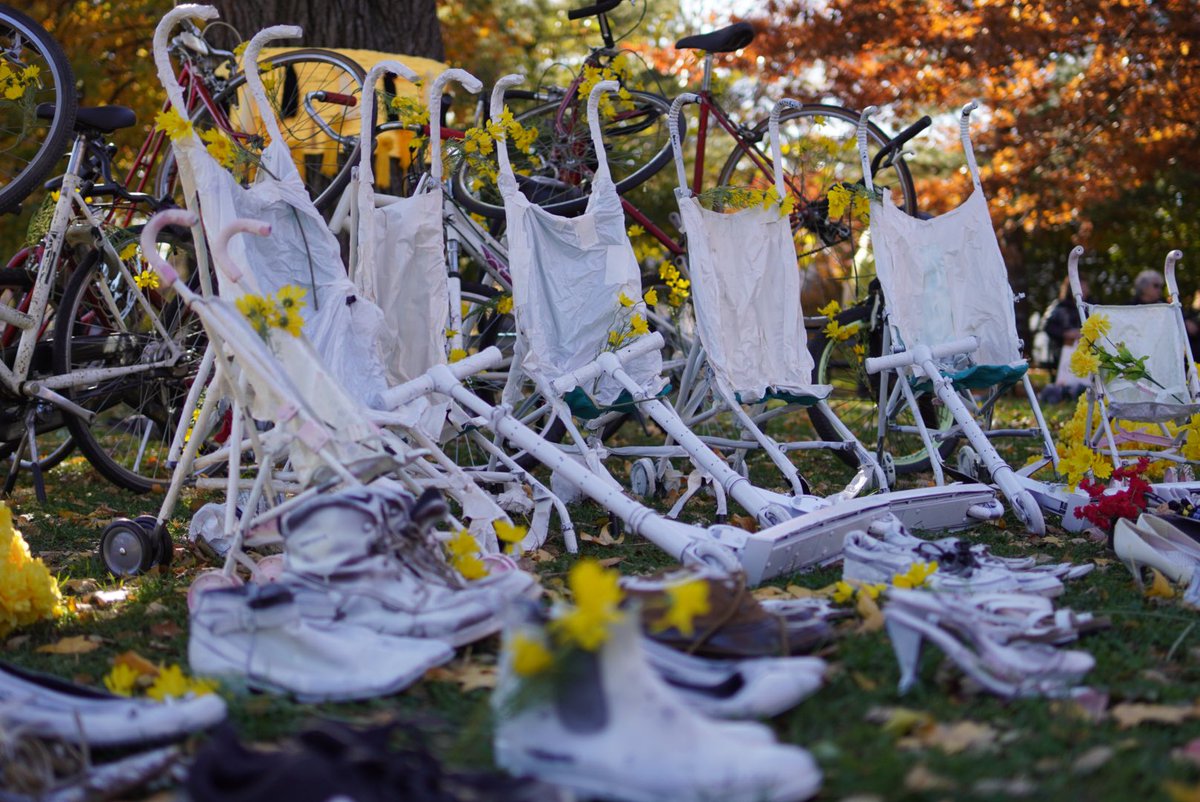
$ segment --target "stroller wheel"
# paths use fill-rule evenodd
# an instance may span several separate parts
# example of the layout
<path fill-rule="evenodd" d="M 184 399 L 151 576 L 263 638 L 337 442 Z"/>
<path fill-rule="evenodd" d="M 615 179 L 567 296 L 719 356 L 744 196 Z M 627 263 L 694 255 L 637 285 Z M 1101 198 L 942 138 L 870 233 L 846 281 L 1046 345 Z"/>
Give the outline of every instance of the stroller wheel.
<path fill-rule="evenodd" d="M 158 554 L 158 544 L 151 534 L 136 521 L 124 518 L 113 521 L 105 530 L 101 537 L 99 548 L 99 557 L 107 570 L 115 576 L 134 576 L 145 572 L 156 563 Z"/>
<path fill-rule="evenodd" d="M 976 481 L 988 483 L 990 479 L 983 461 L 971 446 L 963 446 L 957 456 L 957 468 L 960 473 Z"/>
<path fill-rule="evenodd" d="M 226 575 L 222 570 L 211 570 L 202 573 L 194 579 L 188 590 L 187 599 L 189 610 L 193 610 L 200 595 L 207 591 L 241 586 L 245 583 L 237 575 Z"/>
<path fill-rule="evenodd" d="M 156 549 L 153 563 L 167 568 L 173 562 L 174 548 L 173 542 L 167 530 L 165 522 L 160 524 L 157 518 L 151 515 L 139 515 L 133 521 L 144 529 L 151 537 Z"/>
<path fill-rule="evenodd" d="M 652 460 L 648 458 L 642 458 L 637 460 L 631 465 L 629 473 L 630 488 L 634 495 L 643 499 L 652 497 L 656 491 L 657 487 L 655 466 Z"/>
<path fill-rule="evenodd" d="M 265 584 L 272 583 L 278 580 L 282 574 L 285 566 L 284 556 L 280 554 L 273 554 L 262 558 L 257 563 L 255 569 L 254 581 L 260 584 Z"/>

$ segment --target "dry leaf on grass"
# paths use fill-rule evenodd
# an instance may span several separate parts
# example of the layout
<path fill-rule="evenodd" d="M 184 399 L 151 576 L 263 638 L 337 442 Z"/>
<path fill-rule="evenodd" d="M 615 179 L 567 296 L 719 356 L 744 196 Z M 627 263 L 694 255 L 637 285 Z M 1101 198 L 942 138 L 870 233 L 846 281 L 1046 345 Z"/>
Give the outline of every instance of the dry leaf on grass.
<path fill-rule="evenodd" d="M 866 593 L 858 593 L 856 599 L 856 608 L 863 621 L 857 631 L 864 633 L 875 632 L 882 629 L 884 625 L 884 617 L 877 603 Z"/>
<path fill-rule="evenodd" d="M 624 544 L 625 538 L 625 534 L 623 531 L 619 538 L 612 538 L 609 527 L 606 523 L 595 537 L 585 532 L 581 532 L 579 536 L 581 540 L 595 543 L 601 546 L 611 546 Z"/>
<path fill-rule="evenodd" d="M 1073 774 L 1082 775 L 1093 773 L 1103 767 L 1115 754 L 1115 748 L 1103 745 L 1094 747 L 1086 751 L 1072 763 L 1071 770 Z"/>
<path fill-rule="evenodd" d="M 458 684 L 465 693 L 478 689 L 490 689 L 495 687 L 497 680 L 497 670 L 496 666 L 467 661 L 459 661 L 448 665 L 427 670 L 424 679 L 432 681 L 452 682 Z"/>
<path fill-rule="evenodd" d="M 1178 725 L 1191 718 L 1200 718 L 1200 705 L 1160 705 L 1137 703 L 1122 703 L 1113 706 L 1108 712 L 1122 730 L 1146 724 L 1157 724 Z"/>
<path fill-rule="evenodd" d="M 729 517 L 729 523 L 736 527 L 751 533 L 759 531 L 759 526 L 756 519 L 747 515 L 738 515 L 736 514 Z"/>
<path fill-rule="evenodd" d="M 884 732 L 895 737 L 905 736 L 917 729 L 933 726 L 936 722 L 929 713 L 908 708 L 900 707 L 876 707 L 869 710 L 865 718 L 870 722 L 879 724 Z"/>
<path fill-rule="evenodd" d="M 968 720 L 964 720 L 950 724 L 937 724 L 917 728 L 909 735 L 897 741 L 897 748 L 910 749 L 935 748 L 949 755 L 954 755 L 969 751 L 974 752 L 988 751 L 995 747 L 998 731 L 989 725 Z"/>
<path fill-rule="evenodd" d="M 100 642 L 98 638 L 94 640 L 87 636 L 72 636 L 60 640 L 55 643 L 39 647 L 36 651 L 42 653 L 67 655 L 74 654 L 82 654 L 92 652 L 100 647 Z"/>
<path fill-rule="evenodd" d="M 1151 568 L 1153 580 L 1149 587 L 1145 589 L 1144 594 L 1146 598 L 1160 598 L 1169 599 L 1175 597 L 1175 591 L 1165 576 L 1156 569 Z"/>
<path fill-rule="evenodd" d="M 159 667 L 154 663 L 133 650 L 129 650 L 115 657 L 112 662 L 112 666 L 124 665 L 131 669 L 141 676 L 156 676 L 159 672 Z"/>
<path fill-rule="evenodd" d="M 939 791 L 952 791 L 957 787 L 951 780 L 936 774 L 922 764 L 918 764 L 911 769 L 904 778 L 904 788 L 911 792 L 917 793 Z"/>
<path fill-rule="evenodd" d="M 1190 785 L 1172 781 L 1167 781 L 1163 787 L 1172 802 L 1200 802 L 1200 784 L 1196 785 Z"/>
<path fill-rule="evenodd" d="M 149 629 L 151 635 L 161 638 L 174 638 L 182 634 L 182 628 L 173 621 L 165 621 L 152 625 Z"/>

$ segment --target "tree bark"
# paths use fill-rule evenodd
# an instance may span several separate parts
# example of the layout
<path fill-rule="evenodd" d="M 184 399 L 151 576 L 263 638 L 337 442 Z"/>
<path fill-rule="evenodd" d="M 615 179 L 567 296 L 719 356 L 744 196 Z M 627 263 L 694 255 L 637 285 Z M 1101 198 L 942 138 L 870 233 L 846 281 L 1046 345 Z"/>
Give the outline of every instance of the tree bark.
<path fill-rule="evenodd" d="M 246 40 L 266 26 L 280 24 L 300 25 L 304 30 L 303 45 L 324 48 L 358 48 L 444 60 L 443 40 L 436 12 L 436 0 L 253 0 L 216 0 L 215 5 L 221 10 L 221 19 L 233 25 Z"/>

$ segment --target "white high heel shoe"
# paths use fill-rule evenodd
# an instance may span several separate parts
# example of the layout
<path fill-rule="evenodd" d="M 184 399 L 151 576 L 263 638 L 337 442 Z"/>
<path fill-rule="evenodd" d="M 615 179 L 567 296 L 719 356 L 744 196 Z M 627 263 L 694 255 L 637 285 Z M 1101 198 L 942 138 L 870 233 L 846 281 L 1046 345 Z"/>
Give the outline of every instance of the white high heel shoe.
<path fill-rule="evenodd" d="M 916 683 L 921 649 L 925 639 L 933 642 L 968 675 L 988 691 L 1007 698 L 1022 696 L 1064 696 L 1069 694 L 1073 685 L 1094 666 L 1095 660 L 1089 653 L 1075 650 L 1062 650 L 1042 644 L 1028 643 L 1007 646 L 996 642 L 968 620 L 940 617 L 928 618 L 905 610 L 902 605 L 889 605 L 884 611 L 885 622 L 900 668 L 899 692 L 905 693 Z"/>
<path fill-rule="evenodd" d="M 1155 568 L 1173 582 L 1186 586 L 1192 583 L 1197 563 L 1195 559 L 1152 530 L 1143 528 L 1125 519 L 1118 519 L 1113 534 L 1113 549 L 1117 557 L 1128 566 L 1139 589 L 1145 588 L 1140 569 L 1145 566 Z"/>
<path fill-rule="evenodd" d="M 999 643 L 1025 642 L 1057 645 L 1076 640 L 1081 633 L 1107 627 L 1108 619 L 1095 617 L 1090 613 L 1077 613 L 1069 609 L 1056 610 L 1049 599 L 1025 593 L 999 593 L 967 595 L 934 593 L 893 588 L 888 591 L 889 604 L 917 615 L 934 618 L 950 616 L 957 620 L 972 621 Z"/>

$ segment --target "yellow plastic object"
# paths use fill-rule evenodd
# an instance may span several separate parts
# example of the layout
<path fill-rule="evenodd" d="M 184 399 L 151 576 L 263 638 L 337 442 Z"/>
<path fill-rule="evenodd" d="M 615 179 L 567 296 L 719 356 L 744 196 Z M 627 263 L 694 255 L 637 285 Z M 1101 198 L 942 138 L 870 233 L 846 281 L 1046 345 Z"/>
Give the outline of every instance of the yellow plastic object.
<path fill-rule="evenodd" d="M 327 136 L 304 114 L 282 121 L 294 161 L 303 176 L 317 162 L 325 175 L 332 176 L 336 172 L 339 149 L 336 143 Z M 386 53 L 372 50 L 322 48 L 336 52 L 358 63 L 367 72 L 378 62 L 385 59 L 397 60 L 414 70 L 422 78 L 423 86 L 417 87 L 402 78 L 395 81 L 395 94 L 401 96 L 417 96 L 423 100 L 429 82 L 449 66 L 428 58 Z M 382 133 L 376 138 L 375 175 L 380 186 L 389 186 L 392 182 L 391 168 L 395 165 L 405 171 L 412 161 L 409 145 L 415 135 L 410 131 L 395 130 Z M 314 110 L 336 130 L 347 136 L 358 136 L 361 129 L 361 111 L 357 106 L 350 108 L 335 104 L 314 103 Z M 306 85 L 298 86 L 300 98 L 315 89 L 361 95 L 341 71 L 331 66 L 324 70 L 314 70 L 304 76 Z M 234 125 L 255 125 L 241 130 L 258 130 L 253 104 L 239 102 L 235 114 Z M 296 48 L 263 48 L 262 57 L 266 59 Z M 376 119 L 385 119 L 382 97 Z M 241 115 L 252 115 L 248 120 Z"/>

